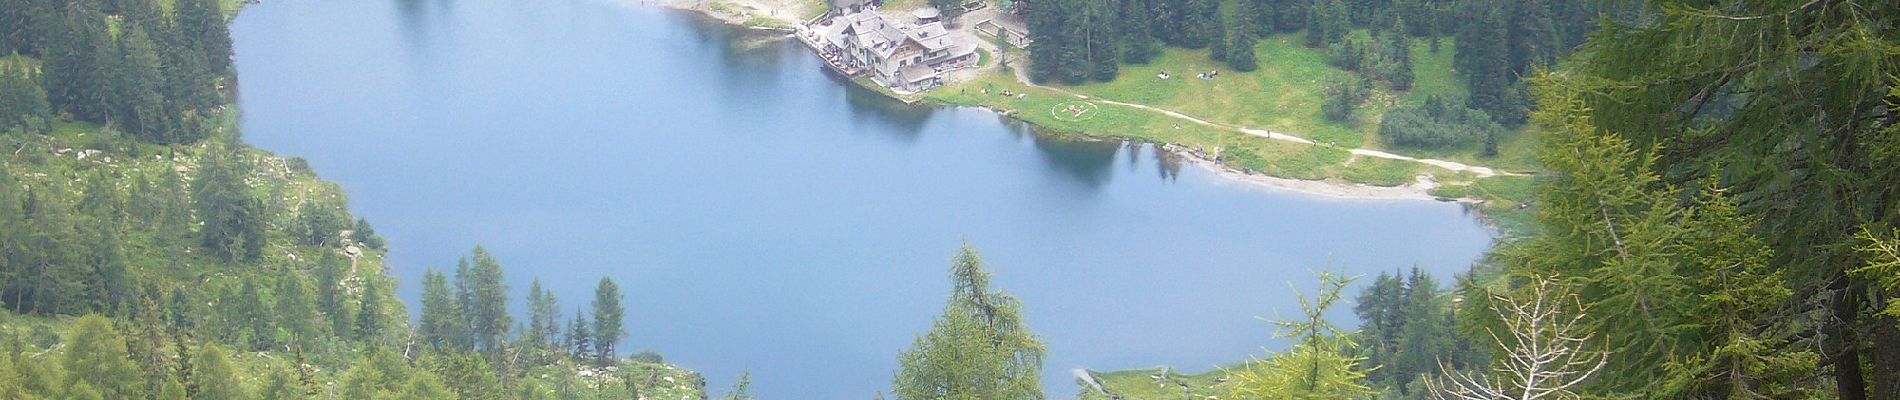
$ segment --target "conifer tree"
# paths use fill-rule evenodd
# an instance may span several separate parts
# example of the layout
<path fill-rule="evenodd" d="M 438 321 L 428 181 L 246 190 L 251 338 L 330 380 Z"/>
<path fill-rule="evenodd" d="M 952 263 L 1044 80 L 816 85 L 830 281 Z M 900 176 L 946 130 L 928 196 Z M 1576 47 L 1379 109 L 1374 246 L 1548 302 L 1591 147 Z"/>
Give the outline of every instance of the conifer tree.
<path fill-rule="evenodd" d="M 1320 288 L 1315 297 L 1300 296 L 1304 319 L 1273 322 L 1280 330 L 1277 336 L 1294 339 L 1296 343 L 1293 349 L 1265 360 L 1256 360 L 1233 372 L 1235 384 L 1233 391 L 1237 397 L 1268 399 L 1338 399 L 1357 398 L 1374 393 L 1361 383 L 1365 373 L 1358 365 L 1365 359 L 1346 355 L 1345 349 L 1355 346 L 1351 338 L 1325 319 L 1326 311 L 1343 298 L 1341 292 L 1352 280 L 1323 272 L 1320 277 Z"/>
<path fill-rule="evenodd" d="M 48 101 L 46 92 L 38 83 L 33 80 L 26 68 L 9 66 L 0 66 L 0 132 L 21 131 L 35 133 L 50 131 L 53 118 L 52 109 Z"/>
<path fill-rule="evenodd" d="M 584 360 L 593 356 L 594 341 L 591 327 L 592 323 L 586 309 L 577 307 L 574 317 L 570 322 L 567 335 L 567 346 L 577 360 Z"/>
<path fill-rule="evenodd" d="M 900 368 L 895 379 L 893 393 L 897 399 L 976 398 L 996 398 L 1030 399 L 1043 397 L 1038 380 L 1045 350 L 1039 338 L 1029 331 L 1021 315 L 1022 304 L 1016 298 L 990 287 L 990 274 L 975 251 L 966 245 L 952 262 L 951 274 L 953 291 L 942 315 L 937 318 L 929 332 L 917 338 L 912 348 L 899 355 Z"/>
<path fill-rule="evenodd" d="M 1237 3 L 1235 15 L 1231 20 L 1233 25 L 1226 30 L 1228 43 L 1225 47 L 1226 52 L 1225 59 L 1229 66 L 1237 71 L 1246 72 L 1258 69 L 1258 59 L 1255 48 L 1257 43 L 1258 30 L 1255 25 L 1256 17 L 1251 17 L 1258 13 L 1254 0 L 1245 0 Z"/>
<path fill-rule="evenodd" d="M 190 394 L 192 398 L 198 400 L 239 400 L 253 398 L 238 379 L 235 369 L 231 364 L 222 348 L 214 344 L 206 344 L 194 360 L 196 364 L 193 369 Z"/>
<path fill-rule="evenodd" d="M 61 366 L 65 373 L 64 386 L 71 387 L 82 384 L 101 396 L 111 398 L 141 398 L 145 395 L 143 379 L 139 377 L 138 367 L 129 357 L 124 339 L 106 318 L 95 314 L 88 314 L 75 321 L 60 360 Z"/>
<path fill-rule="evenodd" d="M 444 274 L 429 268 L 424 274 L 422 281 L 423 292 L 421 300 L 422 309 L 418 323 L 418 335 L 422 344 L 436 350 L 472 350 L 471 343 L 466 321 L 460 304 L 455 298 Z"/>
<path fill-rule="evenodd" d="M 232 42 L 224 13 L 218 0 L 178 0 L 173 17 L 183 38 L 189 49 L 206 62 L 210 72 L 220 75 L 229 75 L 232 71 Z"/>
<path fill-rule="evenodd" d="M 617 343 L 627 334 L 624 322 L 625 311 L 621 303 L 622 299 L 618 286 L 610 277 L 603 277 L 597 286 L 594 300 L 592 304 L 593 318 L 592 339 L 597 361 L 603 366 L 608 365 L 616 355 Z"/>
<path fill-rule="evenodd" d="M 357 340 L 364 341 L 375 339 L 381 335 L 383 330 L 382 311 L 381 301 L 383 301 L 380 286 L 373 280 L 366 280 L 363 284 L 363 291 L 359 309 L 356 313 L 356 327 L 355 336 Z"/>
<path fill-rule="evenodd" d="M 324 251 L 318 260 L 314 276 L 317 288 L 317 307 L 323 313 L 332 333 L 338 336 L 348 336 L 351 326 L 350 311 L 344 304 L 346 295 L 343 288 L 345 260 L 334 251 Z"/>
<path fill-rule="evenodd" d="M 532 280 L 528 296 L 530 319 L 523 340 L 535 348 L 550 351 L 558 347 L 554 338 L 558 335 L 561 327 L 560 309 L 557 299 L 552 291 L 544 289 L 539 279 Z"/>
<path fill-rule="evenodd" d="M 473 346 L 494 359 L 498 358 L 508 330 L 513 324 L 506 308 L 508 300 L 507 285 L 502 275 L 500 263 L 483 247 L 478 246 L 472 251 L 470 267 L 466 276 L 458 270 L 457 281 L 468 292 L 461 310 L 467 319 Z"/>
<path fill-rule="evenodd" d="M 1122 60 L 1132 64 L 1145 64 L 1161 53 L 1160 41 L 1154 36 L 1152 22 L 1154 14 L 1151 10 L 1147 0 L 1122 0 L 1121 20 L 1120 25 L 1123 30 L 1119 34 L 1123 47 Z"/>
<path fill-rule="evenodd" d="M 316 307 L 302 276 L 294 272 L 285 274 L 280 280 L 275 291 L 276 304 L 273 311 L 280 328 L 288 333 L 293 344 L 302 344 L 320 336 L 316 327 Z"/>

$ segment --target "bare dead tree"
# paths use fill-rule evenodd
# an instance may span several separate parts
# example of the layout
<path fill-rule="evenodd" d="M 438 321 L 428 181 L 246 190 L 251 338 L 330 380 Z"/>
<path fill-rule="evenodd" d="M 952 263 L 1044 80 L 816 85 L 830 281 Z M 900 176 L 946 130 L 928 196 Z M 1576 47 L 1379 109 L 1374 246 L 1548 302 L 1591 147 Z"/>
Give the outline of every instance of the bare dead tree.
<path fill-rule="evenodd" d="M 1507 400 L 1570 399 L 1579 397 L 1571 389 L 1586 381 L 1607 365 L 1608 352 L 1585 350 L 1594 335 L 1582 327 L 1587 312 L 1580 300 L 1568 294 L 1554 277 L 1533 277 L 1524 299 L 1493 295 L 1491 309 L 1499 314 L 1507 331 L 1504 336 L 1493 330 L 1491 336 L 1504 352 L 1505 359 L 1488 374 L 1472 371 L 1457 371 L 1439 361 L 1440 370 L 1446 371 L 1443 379 L 1425 379 L 1427 391 L 1440 400 Z"/>

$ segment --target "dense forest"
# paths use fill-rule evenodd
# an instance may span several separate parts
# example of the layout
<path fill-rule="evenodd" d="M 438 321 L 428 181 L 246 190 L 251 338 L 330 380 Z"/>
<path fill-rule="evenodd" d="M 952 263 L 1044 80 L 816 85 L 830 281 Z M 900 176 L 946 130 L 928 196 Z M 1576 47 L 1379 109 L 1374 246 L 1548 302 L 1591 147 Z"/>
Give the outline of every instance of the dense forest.
<path fill-rule="evenodd" d="M 1453 51 L 1456 73 L 1464 84 L 1464 94 L 1440 104 L 1457 106 L 1459 118 L 1441 118 L 1432 126 L 1417 123 L 1417 113 L 1383 117 L 1404 119 L 1397 127 L 1382 129 L 1379 134 L 1401 147 L 1441 148 L 1443 144 L 1484 143 L 1486 154 L 1496 153 L 1495 133 L 1466 139 L 1461 135 L 1442 136 L 1440 126 L 1482 132 L 1492 123 L 1514 128 L 1525 124 L 1531 106 L 1523 79 L 1557 63 L 1599 26 L 1593 19 L 1630 8 L 1608 2 L 1533 0 L 1122 0 L 1109 1 L 1039 0 L 1018 2 L 1031 30 L 1029 75 L 1034 81 L 1070 84 L 1116 80 L 1123 64 L 1146 64 L 1158 57 L 1164 46 L 1206 50 L 1208 57 L 1242 73 L 1274 62 L 1255 54 L 1261 38 L 1276 35 L 1300 35 L 1303 46 L 1324 53 L 1333 67 L 1350 73 L 1355 78 L 1325 83 L 1324 118 L 1334 122 L 1351 122 L 1375 86 L 1398 92 L 1411 91 L 1416 81 L 1411 43 L 1428 42 L 1432 52 Z"/>
<path fill-rule="evenodd" d="M 1023 7 L 1037 38 L 1030 54 L 1032 77 L 1069 83 L 1114 79 L 1122 63 L 1141 63 L 1163 46 L 1203 48 L 1237 70 L 1273 67 L 1250 51 L 1260 35 L 1298 33 L 1362 79 L 1340 87 L 1338 98 L 1372 83 L 1404 89 L 1410 67 L 1395 42 L 1449 40 L 1469 96 L 1391 112 L 1396 137 L 1427 147 L 1520 124 L 1539 135 L 1535 236 L 1500 243 L 1479 265 L 1447 282 L 1415 270 L 1358 279 L 1324 274 L 1294 319 L 1273 322 L 1292 347 L 1233 365 L 1223 397 L 1250 399 L 1791 398 L 1900 399 L 1900 19 L 1898 3 L 1818 0 L 1590 2 L 1546 0 L 1040 0 Z M 0 0 L 0 211 L 0 399 L 481 399 L 704 398 L 704 378 L 622 346 L 630 316 L 617 283 L 606 278 L 572 311 L 537 281 L 527 287 L 525 321 L 507 311 L 515 295 L 496 256 L 477 246 L 450 271 L 428 271 L 414 324 L 381 263 L 387 247 L 368 222 L 350 215 L 340 189 L 318 180 L 308 166 L 247 147 L 235 132 L 228 5 L 212 0 Z M 993 286 L 981 256 L 966 247 L 949 264 L 951 289 L 941 314 L 899 359 L 890 394 L 901 399 L 1042 399 L 1043 346 L 1023 316 L 1024 303 Z M 1357 329 L 1344 329 L 1326 316 L 1343 307 L 1357 315 Z M 748 398 L 744 376 L 726 397 Z"/>
<path fill-rule="evenodd" d="M 593 298 L 564 319 L 559 299 L 536 283 L 528 288 L 529 322 L 516 324 L 506 310 L 513 294 L 496 259 L 478 246 L 449 277 L 432 271 L 426 280 L 419 326 L 414 326 L 381 262 L 386 246 L 367 221 L 350 216 L 341 189 L 319 180 L 302 160 L 276 158 L 240 142 L 230 98 L 235 83 L 227 19 L 236 4 L 212 0 L 6 0 L 0 4 L 0 97 L 0 219 L 0 399 L 501 399 L 568 399 L 705 396 L 703 377 L 664 364 L 658 354 L 621 349 L 628 322 L 617 283 L 603 277 Z"/>

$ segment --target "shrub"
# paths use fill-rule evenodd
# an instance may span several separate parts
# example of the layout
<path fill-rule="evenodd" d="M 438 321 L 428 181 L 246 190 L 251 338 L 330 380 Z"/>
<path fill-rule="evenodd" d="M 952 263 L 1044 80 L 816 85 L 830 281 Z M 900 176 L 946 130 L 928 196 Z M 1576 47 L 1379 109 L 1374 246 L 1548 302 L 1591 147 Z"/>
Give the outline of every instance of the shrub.
<path fill-rule="evenodd" d="M 1395 109 L 1384 114 L 1378 134 L 1387 143 L 1397 146 L 1432 149 L 1446 148 L 1467 145 L 1482 138 L 1494 140 L 1496 133 L 1503 128 L 1482 111 L 1465 107 L 1460 102 L 1448 101 L 1435 95 L 1420 106 Z"/>

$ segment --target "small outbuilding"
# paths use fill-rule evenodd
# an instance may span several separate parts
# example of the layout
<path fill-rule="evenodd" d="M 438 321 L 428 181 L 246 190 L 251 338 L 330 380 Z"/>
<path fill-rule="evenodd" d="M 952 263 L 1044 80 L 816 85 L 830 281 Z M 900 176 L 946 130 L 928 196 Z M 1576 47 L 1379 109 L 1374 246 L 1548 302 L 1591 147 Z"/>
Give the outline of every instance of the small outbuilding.
<path fill-rule="evenodd" d="M 941 22 L 942 16 L 941 11 L 934 7 L 926 6 L 913 11 L 913 15 L 916 19 L 916 23 L 920 25 L 936 22 Z"/>

